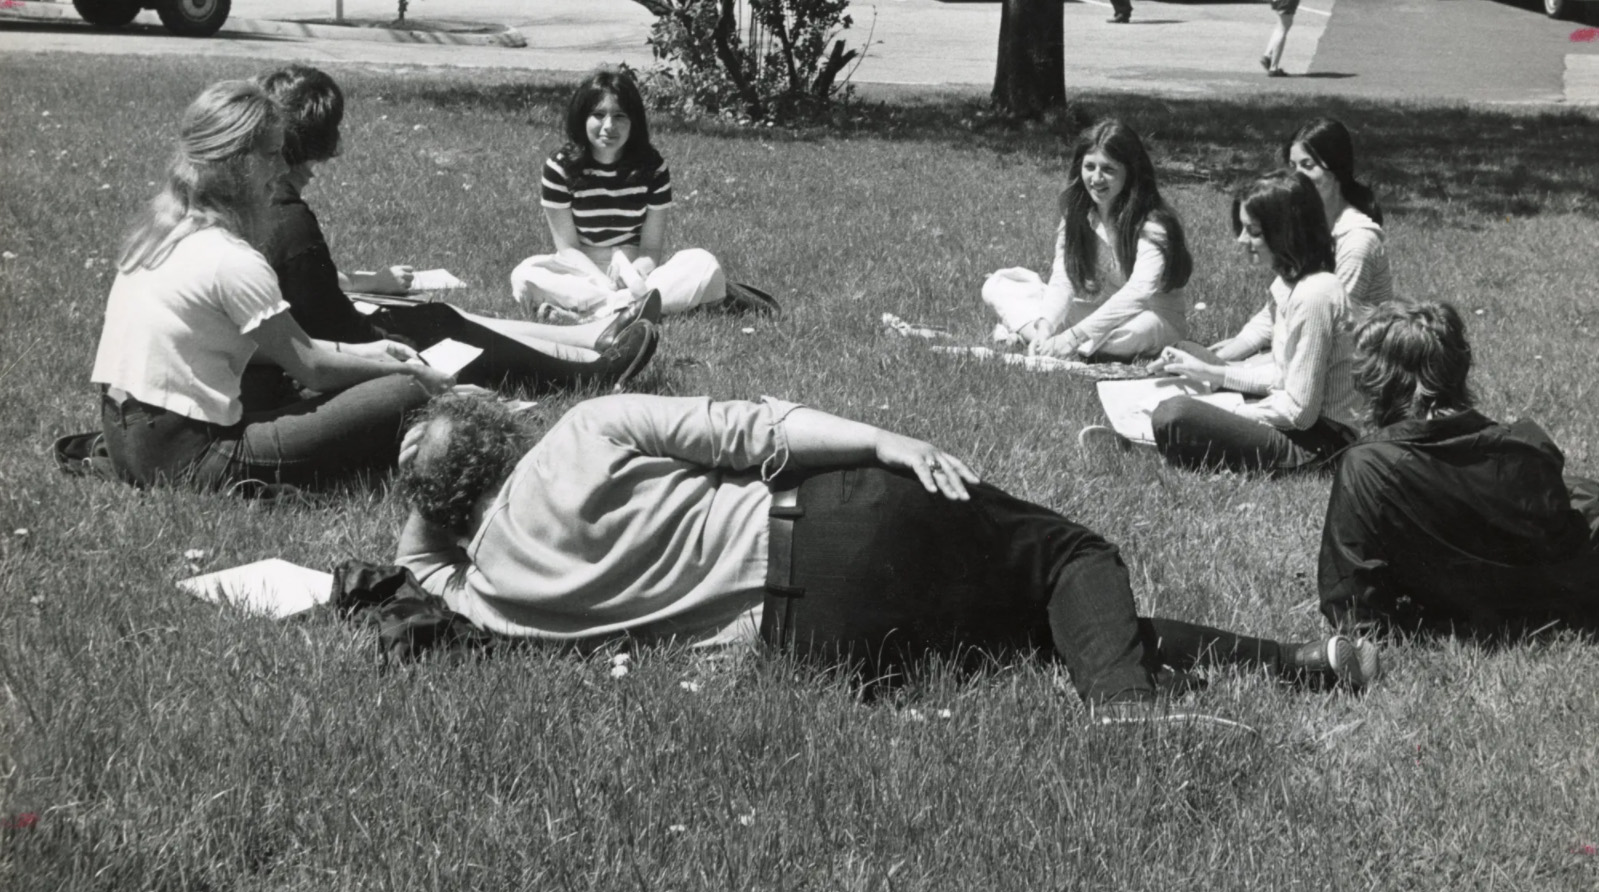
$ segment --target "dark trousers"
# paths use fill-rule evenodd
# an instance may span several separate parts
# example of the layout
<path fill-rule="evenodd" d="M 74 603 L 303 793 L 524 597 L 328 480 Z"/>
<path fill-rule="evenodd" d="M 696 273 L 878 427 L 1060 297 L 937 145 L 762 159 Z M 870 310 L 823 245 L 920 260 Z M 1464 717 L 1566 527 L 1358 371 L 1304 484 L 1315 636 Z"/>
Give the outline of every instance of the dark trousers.
<path fill-rule="evenodd" d="M 1183 669 L 1214 662 L 1245 662 L 1277 668 L 1281 662 L 1280 644 L 1170 620 L 1139 620 L 1127 572 L 1116 547 L 1091 531 L 1050 510 L 981 484 L 971 487 L 971 502 L 953 502 L 926 492 L 914 477 L 878 469 L 855 469 L 818 474 L 802 482 L 792 541 L 792 572 L 787 595 L 768 597 L 762 631 L 765 639 L 805 658 L 827 661 L 856 660 L 883 671 L 927 653 L 952 655 L 1048 647 L 1064 662 L 1080 695 L 1090 702 L 1154 697 L 1153 670 L 1165 664 Z"/>
<path fill-rule="evenodd" d="M 427 393 L 408 375 L 392 375 L 311 399 L 267 399 L 259 385 L 244 399 L 245 411 L 240 423 L 224 426 L 196 420 L 129 398 L 120 403 L 102 396 L 102 429 L 114 469 L 123 480 L 139 485 L 172 484 L 210 490 L 228 487 L 241 482 L 286 483 L 302 486 L 331 483 L 360 471 L 386 469 L 396 462 L 407 415 L 427 403 Z M 274 378 L 281 382 L 283 374 L 272 368 Z"/>
<path fill-rule="evenodd" d="M 1181 467 L 1211 470 L 1263 471 L 1281 473 L 1318 468 L 1337 451 L 1354 442 L 1355 433 L 1345 426 L 1323 418 L 1305 430 L 1280 430 L 1209 404 L 1184 396 L 1169 399 L 1158 405 L 1152 415 L 1152 427 L 1157 448 L 1169 463 Z"/>
<path fill-rule="evenodd" d="M 1122 18 L 1130 17 L 1132 10 L 1131 0 L 1111 0 L 1111 3 L 1115 17 Z"/>
<path fill-rule="evenodd" d="M 497 389 L 519 387 L 538 392 L 577 385 L 603 371 L 604 362 L 579 362 L 550 356 L 512 338 L 472 321 L 447 304 L 431 303 L 412 306 L 384 308 L 371 315 L 374 326 L 408 341 L 419 351 L 450 338 L 482 349 L 483 353 L 462 370 L 458 377 L 459 382 Z"/>

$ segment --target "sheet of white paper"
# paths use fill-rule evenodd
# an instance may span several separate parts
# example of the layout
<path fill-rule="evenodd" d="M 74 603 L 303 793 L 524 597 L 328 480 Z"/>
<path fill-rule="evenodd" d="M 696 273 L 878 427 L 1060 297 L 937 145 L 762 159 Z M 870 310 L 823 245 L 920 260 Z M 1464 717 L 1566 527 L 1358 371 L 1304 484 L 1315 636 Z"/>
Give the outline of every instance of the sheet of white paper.
<path fill-rule="evenodd" d="M 446 290 L 463 288 L 467 287 L 466 283 L 456 277 L 447 270 L 437 269 L 414 271 L 411 287 L 412 292 L 419 291 Z"/>
<path fill-rule="evenodd" d="M 370 303 L 362 300 L 356 299 L 351 302 L 356 311 L 364 315 L 371 315 L 379 310 L 380 306 L 374 303 Z"/>
<path fill-rule="evenodd" d="M 422 351 L 420 355 L 430 367 L 455 376 L 467 365 L 478 357 L 484 351 L 480 348 L 451 339 L 445 339 Z"/>
<path fill-rule="evenodd" d="M 1162 402 L 1176 396 L 1191 396 L 1222 408 L 1234 408 L 1243 404 L 1244 395 L 1234 392 L 1210 393 L 1200 386 L 1179 377 L 1172 376 L 1156 378 L 1099 381 L 1097 385 L 1098 396 L 1112 428 L 1119 434 L 1137 443 L 1154 444 L 1151 417 L 1153 410 Z"/>
<path fill-rule="evenodd" d="M 215 603 L 233 605 L 249 613 L 281 619 L 305 611 L 331 599 L 333 575 L 274 558 L 185 579 L 178 582 L 179 588 L 201 599 Z"/>

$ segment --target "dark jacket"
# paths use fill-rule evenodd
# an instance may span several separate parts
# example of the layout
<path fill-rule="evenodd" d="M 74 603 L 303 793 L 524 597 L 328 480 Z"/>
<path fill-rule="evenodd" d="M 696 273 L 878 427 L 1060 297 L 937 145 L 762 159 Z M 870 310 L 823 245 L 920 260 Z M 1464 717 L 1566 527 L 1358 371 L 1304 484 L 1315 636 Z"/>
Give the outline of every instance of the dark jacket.
<path fill-rule="evenodd" d="M 1561 619 L 1589 625 L 1599 614 L 1599 542 L 1590 520 L 1572 506 L 1577 497 L 1563 477 L 1564 456 L 1539 426 L 1527 420 L 1504 426 L 1472 411 L 1437 419 L 1400 422 L 1369 435 L 1345 451 L 1337 464 L 1318 563 L 1322 612 L 1336 625 L 1347 628 L 1394 623 L 1492 628 L 1512 623 Z"/>
<path fill-rule="evenodd" d="M 316 217 L 287 178 L 278 181 L 267 215 L 267 236 L 264 254 L 278 277 L 280 288 L 296 322 L 313 338 L 350 343 L 363 343 L 385 339 L 387 333 L 358 311 L 340 287 L 337 268 Z"/>

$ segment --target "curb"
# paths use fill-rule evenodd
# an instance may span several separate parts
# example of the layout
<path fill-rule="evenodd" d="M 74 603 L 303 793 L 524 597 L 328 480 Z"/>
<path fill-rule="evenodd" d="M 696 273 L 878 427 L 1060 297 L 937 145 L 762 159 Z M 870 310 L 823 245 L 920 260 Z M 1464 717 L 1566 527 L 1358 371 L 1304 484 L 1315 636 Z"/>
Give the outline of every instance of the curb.
<path fill-rule="evenodd" d="M 527 39 L 515 28 L 504 25 L 499 31 L 484 33 L 424 31 L 254 19 L 229 18 L 217 35 L 250 34 L 402 44 L 488 46 L 523 48 L 527 46 Z M 20 19 L 38 21 L 82 22 L 70 3 L 40 2 L 34 0 L 0 0 L 0 19 Z M 144 10 L 134 20 L 134 24 L 159 28 L 163 26 L 154 11 Z"/>

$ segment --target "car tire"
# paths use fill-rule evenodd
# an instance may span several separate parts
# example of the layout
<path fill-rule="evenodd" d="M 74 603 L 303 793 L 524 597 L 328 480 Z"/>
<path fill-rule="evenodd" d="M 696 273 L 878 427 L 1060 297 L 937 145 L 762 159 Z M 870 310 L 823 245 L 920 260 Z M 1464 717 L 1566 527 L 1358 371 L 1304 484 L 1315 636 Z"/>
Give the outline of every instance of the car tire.
<path fill-rule="evenodd" d="M 1573 0 L 1542 0 L 1543 8 L 1547 16 L 1554 19 L 1563 20 L 1573 18 L 1576 4 Z"/>
<path fill-rule="evenodd" d="M 139 12 L 141 7 L 139 0 L 73 0 L 74 9 L 87 23 L 96 28 L 109 29 L 120 28 L 132 22 Z"/>
<path fill-rule="evenodd" d="M 231 10 L 231 0 L 161 0 L 157 6 L 157 12 L 166 29 L 175 35 L 193 37 L 206 37 L 215 34 L 223 25 Z"/>

